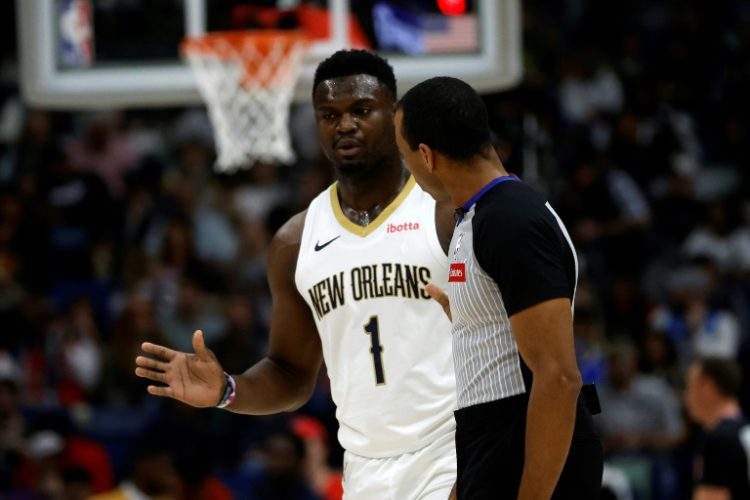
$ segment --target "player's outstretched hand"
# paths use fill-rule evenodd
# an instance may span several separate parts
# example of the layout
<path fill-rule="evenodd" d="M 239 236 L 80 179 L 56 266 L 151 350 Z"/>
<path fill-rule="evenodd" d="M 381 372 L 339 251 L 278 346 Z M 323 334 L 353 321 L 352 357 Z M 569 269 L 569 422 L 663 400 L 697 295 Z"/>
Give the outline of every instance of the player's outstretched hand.
<path fill-rule="evenodd" d="M 446 293 L 438 286 L 433 283 L 430 283 L 425 286 L 425 289 L 432 299 L 436 300 L 442 307 L 449 319 L 452 319 L 450 308 L 449 299 Z"/>
<path fill-rule="evenodd" d="M 159 383 L 163 385 L 149 385 L 147 389 L 150 394 L 158 396 L 169 397 L 196 407 L 211 407 L 217 405 L 225 388 L 226 380 L 223 369 L 212 352 L 206 347 L 202 332 L 199 330 L 194 333 L 192 341 L 194 354 L 181 352 L 146 342 L 142 344 L 143 351 L 152 357 L 137 356 L 135 375 Z"/>

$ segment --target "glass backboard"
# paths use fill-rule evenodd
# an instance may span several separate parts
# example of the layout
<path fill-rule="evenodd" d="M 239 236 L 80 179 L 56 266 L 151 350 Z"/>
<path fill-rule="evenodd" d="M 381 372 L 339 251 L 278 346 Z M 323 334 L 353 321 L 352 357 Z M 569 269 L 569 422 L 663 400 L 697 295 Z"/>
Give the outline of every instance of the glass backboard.
<path fill-rule="evenodd" d="M 435 75 L 451 75 L 465 79 L 481 91 L 496 91 L 515 85 L 521 78 L 520 0 L 315 0 L 17 0 L 22 91 L 28 104 L 50 108 L 69 109 L 182 105 L 201 102 L 192 73 L 178 53 L 182 38 L 211 31 L 301 28 L 314 38 L 295 91 L 296 100 L 308 100 L 314 69 L 318 63 L 337 49 L 352 46 L 373 49 L 386 56 L 393 66 L 402 92 L 418 82 Z"/>

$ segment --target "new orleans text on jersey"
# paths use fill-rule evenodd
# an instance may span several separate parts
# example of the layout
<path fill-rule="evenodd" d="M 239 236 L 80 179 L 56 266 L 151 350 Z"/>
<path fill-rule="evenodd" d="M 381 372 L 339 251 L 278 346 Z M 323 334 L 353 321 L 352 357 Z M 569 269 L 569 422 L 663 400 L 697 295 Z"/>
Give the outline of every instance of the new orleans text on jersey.
<path fill-rule="evenodd" d="M 400 297 L 410 299 L 431 299 L 423 287 L 431 280 L 430 270 L 426 267 L 396 263 L 381 263 L 364 266 L 356 267 L 347 272 L 342 271 L 329 276 L 312 286 L 308 291 L 317 317 L 321 319 L 331 311 L 345 303 L 345 289 L 350 288 L 351 296 L 355 301 L 385 297 Z"/>

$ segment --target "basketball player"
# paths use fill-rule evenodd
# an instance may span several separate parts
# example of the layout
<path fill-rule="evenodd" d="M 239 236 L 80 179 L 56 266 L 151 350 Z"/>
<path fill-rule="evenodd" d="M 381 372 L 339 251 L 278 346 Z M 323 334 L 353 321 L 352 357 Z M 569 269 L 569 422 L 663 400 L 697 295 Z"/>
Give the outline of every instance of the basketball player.
<path fill-rule="evenodd" d="M 194 355 L 147 343 L 142 348 L 153 357 L 138 356 L 136 374 L 162 384 L 149 386 L 149 394 L 170 397 L 197 407 L 219 406 L 238 413 L 257 415 L 296 410 L 309 399 L 323 359 L 326 363 L 340 428 L 338 437 L 344 449 L 344 497 L 355 499 L 447 499 L 455 480 L 455 454 L 454 437 L 455 382 L 450 343 L 450 322 L 425 290 L 427 282 L 447 283 L 447 249 L 454 223 L 453 207 L 438 204 L 418 187 L 402 164 L 395 142 L 394 117 L 396 84 L 392 69 L 381 57 L 364 51 L 339 51 L 318 66 L 314 79 L 313 100 L 321 145 L 334 166 L 337 182 L 311 202 L 307 210 L 291 218 L 275 235 L 269 249 L 268 274 L 273 303 L 268 356 L 240 375 L 226 375 L 215 357 L 206 347 L 200 330 L 193 335 Z"/>
<path fill-rule="evenodd" d="M 540 195 L 506 171 L 492 146 L 486 109 L 479 95 L 467 84 L 454 78 L 438 77 L 419 84 L 404 95 L 396 113 L 397 142 L 410 170 L 426 191 L 458 208 L 458 220 L 450 247 L 449 299 L 439 290 L 430 288 L 452 316 L 453 347 L 458 397 L 456 441 L 458 465 L 458 498 L 483 499 L 559 499 L 598 500 L 602 471 L 602 447 L 593 430 L 592 418 L 581 396 L 581 378 L 577 368 L 573 342 L 572 302 L 577 280 L 577 260 L 566 229 L 548 203 Z"/>

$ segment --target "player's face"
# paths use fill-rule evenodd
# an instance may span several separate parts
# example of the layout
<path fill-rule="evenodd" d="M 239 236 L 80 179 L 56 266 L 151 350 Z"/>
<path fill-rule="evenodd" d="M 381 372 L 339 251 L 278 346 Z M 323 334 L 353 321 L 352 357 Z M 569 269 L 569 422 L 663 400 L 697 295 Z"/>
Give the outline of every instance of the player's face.
<path fill-rule="evenodd" d="M 403 110 L 398 110 L 394 118 L 396 131 L 396 140 L 397 146 L 406 166 L 422 189 L 438 201 L 448 200 L 449 198 L 439 179 L 434 173 L 430 171 L 422 153 L 419 149 L 412 150 L 402 134 L 402 128 Z"/>
<path fill-rule="evenodd" d="M 704 384 L 704 381 L 699 367 L 694 364 L 689 368 L 686 379 L 686 384 L 684 394 L 684 401 L 687 412 L 693 420 L 700 422 L 703 411 L 703 400 L 702 396 Z"/>
<path fill-rule="evenodd" d="M 321 145 L 326 155 L 338 169 L 345 172 L 352 171 L 380 164 L 384 161 L 393 158 L 396 153 L 395 134 L 392 120 L 394 105 L 393 99 L 388 90 L 374 76 L 361 74 L 327 80 L 320 83 L 314 93 L 313 100 Z"/>

